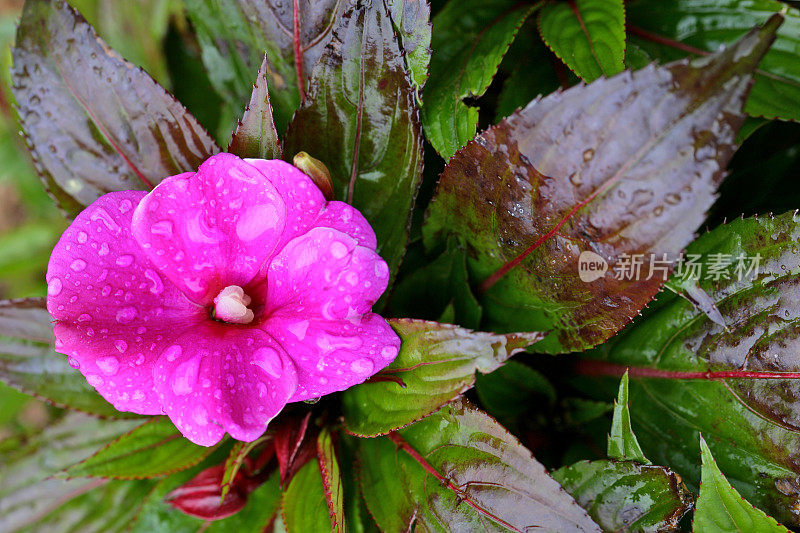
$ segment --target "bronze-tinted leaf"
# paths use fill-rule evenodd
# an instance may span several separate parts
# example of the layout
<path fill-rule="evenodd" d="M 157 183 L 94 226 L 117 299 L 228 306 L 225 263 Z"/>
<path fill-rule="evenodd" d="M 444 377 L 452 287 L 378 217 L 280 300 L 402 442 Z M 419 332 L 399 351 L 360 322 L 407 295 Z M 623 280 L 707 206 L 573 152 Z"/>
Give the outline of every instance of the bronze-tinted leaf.
<path fill-rule="evenodd" d="M 195 170 L 200 163 L 218 150 L 214 142 L 185 108 L 143 71 L 126 61 L 104 43 L 80 14 L 62 0 L 28 0 L 25 6 L 14 49 L 13 90 L 17 102 L 20 121 L 37 168 L 51 194 L 68 214 L 73 215 L 104 193 L 112 191 L 150 188 L 168 176 Z"/>
<path fill-rule="evenodd" d="M 284 145 L 284 158 L 288 160 L 302 150 L 323 162 L 330 171 L 337 199 L 350 203 L 361 211 L 372 225 L 377 235 L 378 253 L 388 262 L 392 274 L 396 271 L 406 247 L 411 210 L 421 177 L 422 165 L 422 135 L 414 94 L 390 17 L 382 3 L 377 1 L 365 7 L 355 8 L 344 15 L 333 39 L 314 70 L 306 103 L 295 115 L 290 125 Z"/>
<path fill-rule="evenodd" d="M 277 159 L 281 158 L 281 149 L 280 140 L 273 120 L 272 107 L 269 99 L 267 74 L 268 70 L 267 61 L 265 57 L 259 70 L 250 101 L 233 135 L 228 151 L 242 158 Z"/>
<path fill-rule="evenodd" d="M 752 72 L 769 46 L 782 19 L 777 15 L 761 29 L 755 29 L 732 48 L 695 62 L 681 61 L 661 67 L 653 66 L 583 85 L 537 100 L 479 136 L 451 159 L 442 176 L 424 230 L 429 247 L 442 243 L 447 234 L 455 233 L 470 247 L 470 273 L 480 284 L 485 315 L 493 329 L 554 331 L 537 347 L 552 352 L 584 349 L 606 340 L 641 310 L 665 281 L 652 258 L 673 260 L 692 239 L 714 197 L 734 148 L 734 137 L 743 120 L 742 105 L 752 83 Z M 608 263 L 608 271 L 596 280 L 583 282 L 577 268 L 581 253 L 592 253 L 595 261 Z M 643 262 L 640 275 L 620 276 L 625 259 L 641 253 Z"/>

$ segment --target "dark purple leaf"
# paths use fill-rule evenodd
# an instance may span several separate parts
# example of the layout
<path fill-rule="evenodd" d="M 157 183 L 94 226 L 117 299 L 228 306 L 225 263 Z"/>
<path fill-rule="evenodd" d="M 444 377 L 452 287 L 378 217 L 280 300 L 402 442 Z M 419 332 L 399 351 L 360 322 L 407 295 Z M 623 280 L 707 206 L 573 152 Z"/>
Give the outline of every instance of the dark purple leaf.
<path fill-rule="evenodd" d="M 289 160 L 301 150 L 323 162 L 331 173 L 336 199 L 346 201 L 360 210 L 369 221 L 377 234 L 378 252 L 387 262 L 392 273 L 396 271 L 406 247 L 411 209 L 421 177 L 422 165 L 422 136 L 414 94 L 389 15 L 381 2 L 375 1 L 369 6 L 354 9 L 345 14 L 332 41 L 314 69 L 306 102 L 292 119 L 284 145 L 284 159 Z"/>
<path fill-rule="evenodd" d="M 634 317 L 653 297 L 665 280 L 652 259 L 674 261 L 702 222 L 735 147 L 734 138 L 743 120 L 742 105 L 752 83 L 752 72 L 772 41 L 782 18 L 777 14 L 762 29 L 755 29 L 732 48 L 695 62 L 680 61 L 662 67 L 652 66 L 560 92 L 535 101 L 477 137 L 451 159 L 442 176 L 424 230 L 428 246 L 441 245 L 448 234 L 454 233 L 470 247 L 469 263 L 490 327 L 504 331 L 553 331 L 537 348 L 554 353 L 584 349 L 606 340 Z M 583 282 L 578 273 L 578 259 L 583 252 L 608 265 L 608 270 L 596 280 Z M 644 262 L 639 275 L 621 276 L 624 259 L 640 253 Z"/>
<path fill-rule="evenodd" d="M 82 16 L 62 0 L 28 0 L 25 5 L 13 53 L 13 91 L 17 102 L 20 121 L 37 168 L 51 194 L 66 213 L 72 216 L 104 193 L 118 190 L 149 189 L 166 177 L 195 169 L 204 160 L 220 149 L 187 110 L 142 70 L 127 62 L 105 44 Z"/>

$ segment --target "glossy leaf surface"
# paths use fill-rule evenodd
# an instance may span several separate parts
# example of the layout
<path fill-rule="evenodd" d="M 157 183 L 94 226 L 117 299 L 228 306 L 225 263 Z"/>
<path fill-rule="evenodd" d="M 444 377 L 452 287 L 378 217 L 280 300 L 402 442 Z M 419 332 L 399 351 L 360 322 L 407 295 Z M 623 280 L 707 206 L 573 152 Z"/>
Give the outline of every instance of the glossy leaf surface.
<path fill-rule="evenodd" d="M 259 70 L 253 89 L 250 101 L 233 135 L 228 151 L 242 158 L 271 159 L 281 159 L 281 149 L 280 140 L 273 120 L 272 107 L 269 99 L 267 62 L 266 56 Z"/>
<path fill-rule="evenodd" d="M 90 457 L 66 470 L 66 474 L 71 477 L 96 477 L 122 479 L 130 479 L 154 477 L 175 472 L 197 464 L 211 453 L 214 448 L 199 446 L 184 438 L 168 418 L 163 416 L 153 418 L 99 450 Z"/>
<path fill-rule="evenodd" d="M 702 436 L 700 445 L 702 457 L 702 478 L 693 521 L 693 533 L 732 532 L 747 531 L 763 533 L 789 533 L 787 529 L 745 500 L 741 496 L 729 483 L 717 466 L 709 448 Z"/>
<path fill-rule="evenodd" d="M 697 262 L 703 265 L 701 285 L 714 301 L 727 327 L 717 323 L 680 296 L 666 292 L 653 305 L 652 311 L 610 342 L 589 355 L 630 368 L 630 409 L 639 442 L 650 460 L 670 466 L 695 484 L 699 481 L 697 434 L 702 431 L 726 476 L 747 499 L 782 520 L 794 524 L 798 500 L 797 477 L 800 472 L 800 368 L 797 363 L 798 321 L 800 310 L 796 296 L 800 282 L 800 216 L 788 213 L 775 218 L 752 218 L 734 221 L 700 237 L 686 252 L 699 255 Z M 607 363 L 586 363 L 599 365 L 586 373 L 609 373 Z"/>
<path fill-rule="evenodd" d="M 474 385 L 476 372 L 488 373 L 496 369 L 514 354 L 543 337 L 538 333 L 516 333 L 504 335 L 472 331 L 452 325 L 411 319 L 397 319 L 389 321 L 402 340 L 400 353 L 393 362 L 369 382 L 353 387 L 343 394 L 343 407 L 345 424 L 349 432 L 366 436 L 381 435 L 405 426 L 428 415 Z"/>
<path fill-rule="evenodd" d="M 590 82 L 602 76 L 609 77 L 619 73 L 624 69 L 625 44 L 625 22 L 624 5 L 622 0 L 569 0 L 565 2 L 555 2 L 543 7 L 539 15 L 539 30 L 543 39 L 557 56 L 584 81 Z"/>
<path fill-rule="evenodd" d="M 435 414 L 389 437 L 360 440 L 360 455 L 362 493 L 371 514 L 382 531 L 408 531 L 413 523 L 415 530 L 432 531 L 467 531 L 479 528 L 486 531 L 601 531 L 598 527 L 519 442 L 491 418 L 460 399 L 448 405 Z"/>
<path fill-rule="evenodd" d="M 428 71 L 431 54 L 431 39 L 432 27 L 430 19 L 431 8 L 428 0 L 384 0 L 387 6 L 404 55 L 407 69 L 414 87 L 417 91 L 421 91 L 428 78 Z"/>
<path fill-rule="evenodd" d="M 634 461 L 643 464 L 651 464 L 644 455 L 633 431 L 631 426 L 628 402 L 629 380 L 627 372 L 621 379 L 617 400 L 615 402 L 611 431 L 608 440 L 608 449 L 607 454 L 609 458 L 622 461 Z"/>
<path fill-rule="evenodd" d="M 82 479 L 70 480 L 58 479 L 51 477 L 61 470 L 88 457 L 97 449 L 137 425 L 137 421 L 117 420 L 102 420 L 82 414 L 74 413 L 53 424 L 14 453 L 4 454 L 0 468 L 0 531 L 13 531 L 36 522 L 38 518 L 45 516 L 71 498 L 99 486 L 103 481 Z"/>
<path fill-rule="evenodd" d="M 105 192 L 150 188 L 169 176 L 196 169 L 201 162 L 220 149 L 186 109 L 145 73 L 122 58 L 105 44 L 81 15 L 65 2 L 53 0 L 33 0 L 26 2 L 14 49 L 13 89 L 23 130 L 35 164 L 50 193 L 67 214 L 74 215 Z"/>
<path fill-rule="evenodd" d="M 189 15 L 196 28 L 203 51 L 203 59 L 212 82 L 236 116 L 250 97 L 253 79 L 266 53 L 269 70 L 268 83 L 279 130 L 283 131 L 293 113 L 301 102 L 301 94 L 305 92 L 311 71 L 329 42 L 341 16 L 349 4 L 349 0 L 266 0 L 186 0 L 185 4 Z"/>
<path fill-rule="evenodd" d="M 691 507 L 692 499 L 678 475 L 667 468 L 642 465 L 634 462 L 597 460 L 580 462 L 553 472 L 553 476 L 576 500 L 605 531 L 645 531 L 649 532 L 677 530 L 680 519 Z"/>
<path fill-rule="evenodd" d="M 434 17 L 433 24 L 436 29 L 432 39 L 431 77 L 424 92 L 423 121 L 428 140 L 442 157 L 448 159 L 474 137 L 478 121 L 478 109 L 464 102 L 468 98 L 481 97 L 489 86 L 504 55 L 520 27 L 533 9 L 530 5 L 509 0 L 467 0 L 449 3 Z"/>
<path fill-rule="evenodd" d="M 322 533 L 332 531 L 331 522 L 319 465 L 316 461 L 311 461 L 298 471 L 284 493 L 281 506 L 283 519 L 288 533 L 318 532 Z"/>
<path fill-rule="evenodd" d="M 762 23 L 776 12 L 782 13 L 786 20 L 778 32 L 775 43 L 765 57 L 755 77 L 756 81 L 745 108 L 749 115 L 794 120 L 800 119 L 797 103 L 800 98 L 800 62 L 796 59 L 800 46 L 800 10 L 795 6 L 772 0 L 678 0 L 667 2 L 659 0 L 637 0 L 628 4 L 629 38 L 654 58 L 666 61 L 685 56 L 689 51 L 706 54 L 736 41 L 754 25 Z"/>
<path fill-rule="evenodd" d="M 51 318 L 46 309 L 44 299 L 28 299 L 22 300 L 0 301 L 0 381 L 21 391 L 38 397 L 54 405 L 112 418 L 137 418 L 133 414 L 119 412 L 90 386 L 82 375 L 68 364 L 67 356 L 54 352 Z"/>
<path fill-rule="evenodd" d="M 483 133 L 452 158 L 442 175 L 423 230 L 429 247 L 439 246 L 448 234 L 455 234 L 468 245 L 472 278 L 481 282 L 482 304 L 491 329 L 554 331 L 536 348 L 555 353 L 588 348 L 609 338 L 650 301 L 665 280 L 652 260 L 675 259 L 703 220 L 734 149 L 733 140 L 744 118 L 740 108 L 750 86 L 751 73 L 771 43 L 780 19 L 772 19 L 766 28 L 755 30 L 734 47 L 696 63 L 679 62 L 603 79 L 537 100 Z M 584 282 L 579 275 L 579 257 L 587 252 L 594 263 L 608 266 L 600 277 Z M 625 259 L 636 253 L 644 256 L 639 274 L 625 275 Z"/>
<path fill-rule="evenodd" d="M 378 252 L 387 262 L 392 273 L 396 271 L 406 247 L 411 210 L 421 177 L 422 165 L 422 136 L 414 94 L 389 15 L 381 2 L 375 2 L 347 13 L 313 72 L 306 102 L 292 119 L 284 145 L 284 157 L 289 158 L 302 150 L 325 163 L 331 174 L 336 199 L 348 202 L 361 211 L 377 234 Z"/>

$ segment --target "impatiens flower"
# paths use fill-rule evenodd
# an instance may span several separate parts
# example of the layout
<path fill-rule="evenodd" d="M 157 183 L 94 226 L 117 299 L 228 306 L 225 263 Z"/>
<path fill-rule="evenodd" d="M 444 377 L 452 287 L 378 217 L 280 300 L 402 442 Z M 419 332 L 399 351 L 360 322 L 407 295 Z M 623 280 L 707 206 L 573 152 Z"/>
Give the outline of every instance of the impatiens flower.
<path fill-rule="evenodd" d="M 132 191 L 107 193 L 84 210 L 67 229 L 53 251 L 48 268 L 48 309 L 55 320 L 56 347 L 117 410 L 150 415 L 166 413 L 185 436 L 200 445 L 214 445 L 227 432 L 235 439 L 252 442 L 287 403 L 311 399 L 361 383 L 391 362 L 398 353 L 400 340 L 384 319 L 370 311 L 386 288 L 389 275 L 386 263 L 377 255 L 375 234 L 360 212 L 342 202 L 326 200 L 311 179 L 291 165 L 277 160 L 243 160 L 231 154 L 218 154 L 203 163 L 197 173 L 187 173 L 167 178 L 150 192 Z"/>

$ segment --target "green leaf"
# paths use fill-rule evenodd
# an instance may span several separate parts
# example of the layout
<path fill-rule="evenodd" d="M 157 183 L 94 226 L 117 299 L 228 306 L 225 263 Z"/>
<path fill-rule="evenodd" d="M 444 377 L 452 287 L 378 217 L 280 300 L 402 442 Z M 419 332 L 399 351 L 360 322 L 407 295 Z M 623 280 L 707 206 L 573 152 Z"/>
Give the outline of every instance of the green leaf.
<path fill-rule="evenodd" d="M 353 387 L 344 392 L 342 398 L 345 424 L 349 432 L 363 436 L 381 435 L 405 426 L 430 414 L 474 385 L 476 371 L 487 373 L 497 369 L 510 357 L 542 337 L 541 333 L 515 333 L 504 335 L 472 331 L 452 325 L 411 319 L 393 319 L 390 323 L 402 340 L 401 350 L 395 360 L 378 375 L 386 377 L 380 381 L 374 380 Z"/>
<path fill-rule="evenodd" d="M 481 281 L 477 289 L 489 329 L 503 331 L 552 331 L 536 349 L 554 354 L 589 348 L 609 338 L 650 302 L 664 281 L 651 259 L 675 259 L 704 219 L 733 150 L 733 138 L 744 117 L 739 106 L 750 85 L 751 72 L 769 46 L 780 19 L 772 19 L 766 27 L 754 30 L 735 47 L 694 63 L 678 62 L 662 67 L 655 66 L 582 85 L 537 100 L 477 137 L 450 160 L 440 180 L 423 231 L 429 250 L 442 246 L 448 235 L 455 235 L 468 246 L 468 265 L 473 281 Z M 584 253 L 595 263 L 609 266 L 597 279 L 580 276 L 578 262 Z M 615 276 L 632 253 L 643 255 L 641 276 Z"/>
<path fill-rule="evenodd" d="M 413 85 L 417 92 L 421 91 L 428 78 L 428 70 L 431 54 L 431 37 L 430 6 L 427 0 L 385 0 L 395 31 L 399 39 L 404 56 L 406 67 Z"/>
<path fill-rule="evenodd" d="M 448 159 L 474 137 L 478 121 L 478 109 L 468 104 L 463 100 L 482 96 L 489 86 L 503 57 L 521 25 L 533 10 L 532 6 L 508 0 L 459 0 L 450 2 L 434 17 L 433 24 L 436 29 L 432 38 L 431 76 L 423 95 L 422 118 L 428 140 L 442 157 Z"/>
<path fill-rule="evenodd" d="M 583 461 L 553 471 L 553 478 L 561 484 L 605 531 L 677 531 L 679 522 L 691 507 L 692 499 L 678 475 L 666 468 L 641 464 L 629 461 L 620 462 L 600 460 L 596 461 Z"/>
<path fill-rule="evenodd" d="M 368 509 L 382 531 L 475 531 L 523 531 L 536 528 L 546 531 L 601 531 L 587 515 L 515 438 L 488 416 L 461 399 L 444 407 L 437 413 L 389 437 L 360 440 L 361 486 Z"/>
<path fill-rule="evenodd" d="M 481 403 L 487 412 L 498 419 L 506 427 L 515 427 L 529 410 L 538 410 L 543 403 L 552 405 L 556 399 L 556 391 L 552 384 L 539 372 L 515 360 L 510 360 L 496 370 L 487 374 L 480 373 L 476 375 L 475 388 Z"/>
<path fill-rule="evenodd" d="M 542 8 L 539 17 L 539 30 L 543 40 L 560 59 L 584 81 L 590 82 L 602 76 L 609 77 L 617 74 L 624 69 L 625 45 L 625 8 L 622 0 L 570 0 L 551 3 Z"/>
<path fill-rule="evenodd" d="M 706 442 L 701 435 L 700 442 L 702 465 L 702 478 L 693 521 L 693 533 L 732 533 L 745 531 L 763 533 L 773 532 L 777 533 L 784 532 L 788 533 L 788 529 L 778 524 L 776 520 L 750 504 L 733 488 L 719 469 Z"/>
<path fill-rule="evenodd" d="M 413 316 L 418 318 L 435 320 L 440 318 L 447 308 L 452 305 L 453 317 L 445 322 L 455 323 L 468 328 L 479 328 L 482 310 L 470 288 L 466 264 L 466 249 L 453 239 L 447 242 L 447 248 L 444 253 L 433 261 L 405 276 L 395 289 L 390 302 L 392 313 L 396 316 Z"/>
<path fill-rule="evenodd" d="M 138 421 L 120 420 L 102 420 L 78 413 L 71 413 L 51 425 L 18 450 L 3 455 L 0 464 L 0 530 L 11 531 L 34 524 L 40 518 L 45 516 L 68 500 L 98 486 L 103 481 L 81 479 L 67 480 L 52 478 L 53 474 L 89 456 L 97 449 L 135 426 Z"/>
<path fill-rule="evenodd" d="M 637 429 L 637 437 L 649 459 L 680 471 L 689 482 L 696 484 L 700 478 L 697 466 L 698 432 L 705 434 L 729 480 L 750 501 L 788 523 L 797 524 L 795 482 L 800 472 L 800 384 L 797 357 L 798 320 L 800 313 L 796 296 L 800 282 L 800 215 L 788 213 L 775 218 L 752 218 L 736 220 L 700 237 L 687 250 L 687 257 L 697 256 L 693 262 L 701 265 L 700 284 L 717 306 L 727 326 L 722 326 L 678 295 L 665 291 L 638 322 L 587 356 L 605 361 L 585 361 L 584 374 L 617 374 L 630 367 L 630 410 Z M 584 388 L 597 394 L 599 383 L 593 379 Z"/>
<path fill-rule="evenodd" d="M 226 102 L 233 116 L 239 115 L 243 105 L 250 97 L 253 77 L 267 52 L 270 95 L 275 113 L 275 120 L 279 130 L 283 131 L 300 103 L 312 70 L 328 44 L 349 2 L 340 0 L 317 0 L 305 2 L 295 2 L 284 0 L 269 0 L 257 2 L 246 0 L 184 0 L 187 12 L 196 29 L 203 52 L 203 60 L 213 85 Z M 293 5 L 297 5 L 297 28 L 296 32 Z M 295 41 L 301 53 L 295 57 Z"/>
<path fill-rule="evenodd" d="M 197 464 L 208 456 L 215 448 L 199 446 L 184 438 L 167 417 L 162 416 L 152 418 L 143 424 L 122 436 L 83 461 L 68 468 L 65 473 L 70 477 L 98 477 L 120 479 L 131 479 L 155 477 L 186 469 Z"/>
<path fill-rule="evenodd" d="M 54 405 L 110 418 L 139 418 L 136 414 L 119 412 L 90 386 L 82 375 L 67 363 L 67 357 L 54 351 L 51 318 L 47 311 L 44 299 L 26 299 L 22 300 L 0 301 L 0 381 L 25 393 L 33 395 Z"/>
<path fill-rule="evenodd" d="M 336 455 L 332 434 L 328 428 L 323 428 L 320 432 L 317 442 L 318 462 L 327 505 L 330 517 L 330 524 L 332 531 L 341 532 L 347 531 L 347 523 L 345 519 L 344 492 L 342 475 Z"/>
<path fill-rule="evenodd" d="M 323 532 L 333 531 L 319 464 L 315 461 L 310 461 L 297 472 L 284 493 L 281 506 L 283 519 L 288 533 Z"/>
<path fill-rule="evenodd" d="M 280 140 L 274 124 L 268 90 L 268 68 L 266 55 L 258 73 L 249 104 L 245 109 L 243 116 L 234 132 L 228 151 L 242 158 L 271 159 L 281 159 L 281 153 Z"/>
<path fill-rule="evenodd" d="M 607 454 L 610 459 L 633 461 L 644 464 L 651 464 L 645 456 L 631 427 L 628 399 L 628 390 L 629 380 L 627 371 L 621 379 L 617 400 L 615 402 L 611 431 L 608 440 L 608 447 Z"/>
<path fill-rule="evenodd" d="M 227 495 L 230 492 L 232 483 L 249 453 L 257 446 L 264 442 L 265 437 L 263 437 L 251 442 L 246 442 L 236 441 L 231 448 L 225 462 L 225 466 L 222 478 L 222 483 L 220 499 L 220 503 L 224 502 Z"/>
<path fill-rule="evenodd" d="M 755 78 L 755 84 L 744 109 L 752 116 L 790 120 L 800 120 L 800 62 L 796 59 L 800 48 L 800 10 L 785 3 L 772 0 L 677 0 L 666 2 L 659 0 L 637 0 L 627 4 L 629 26 L 629 39 L 656 58 L 670 60 L 686 55 L 688 49 L 704 54 L 735 42 L 754 25 L 762 23 L 775 13 L 781 12 L 786 20 L 782 28 L 778 31 L 775 43 L 762 62 Z"/>
<path fill-rule="evenodd" d="M 388 262 L 392 275 L 396 272 L 406 247 L 411 211 L 421 177 L 422 167 L 422 131 L 418 121 L 414 95 L 390 18 L 381 4 L 377 1 L 368 6 L 353 9 L 344 16 L 332 42 L 314 69 L 306 102 L 293 117 L 284 144 L 284 158 L 289 162 L 297 152 L 304 151 L 324 163 L 330 171 L 336 198 L 352 204 L 367 218 L 377 235 L 378 253 Z M 321 136 L 320 132 L 338 132 Z"/>
<path fill-rule="evenodd" d="M 13 88 L 21 124 L 35 164 L 50 193 L 67 214 L 74 215 L 102 194 L 112 191 L 150 188 L 166 177 L 196 169 L 200 163 L 220 149 L 186 109 L 145 73 L 123 59 L 103 42 L 82 16 L 65 2 L 53 0 L 32 0 L 26 2 L 14 49 Z"/>

